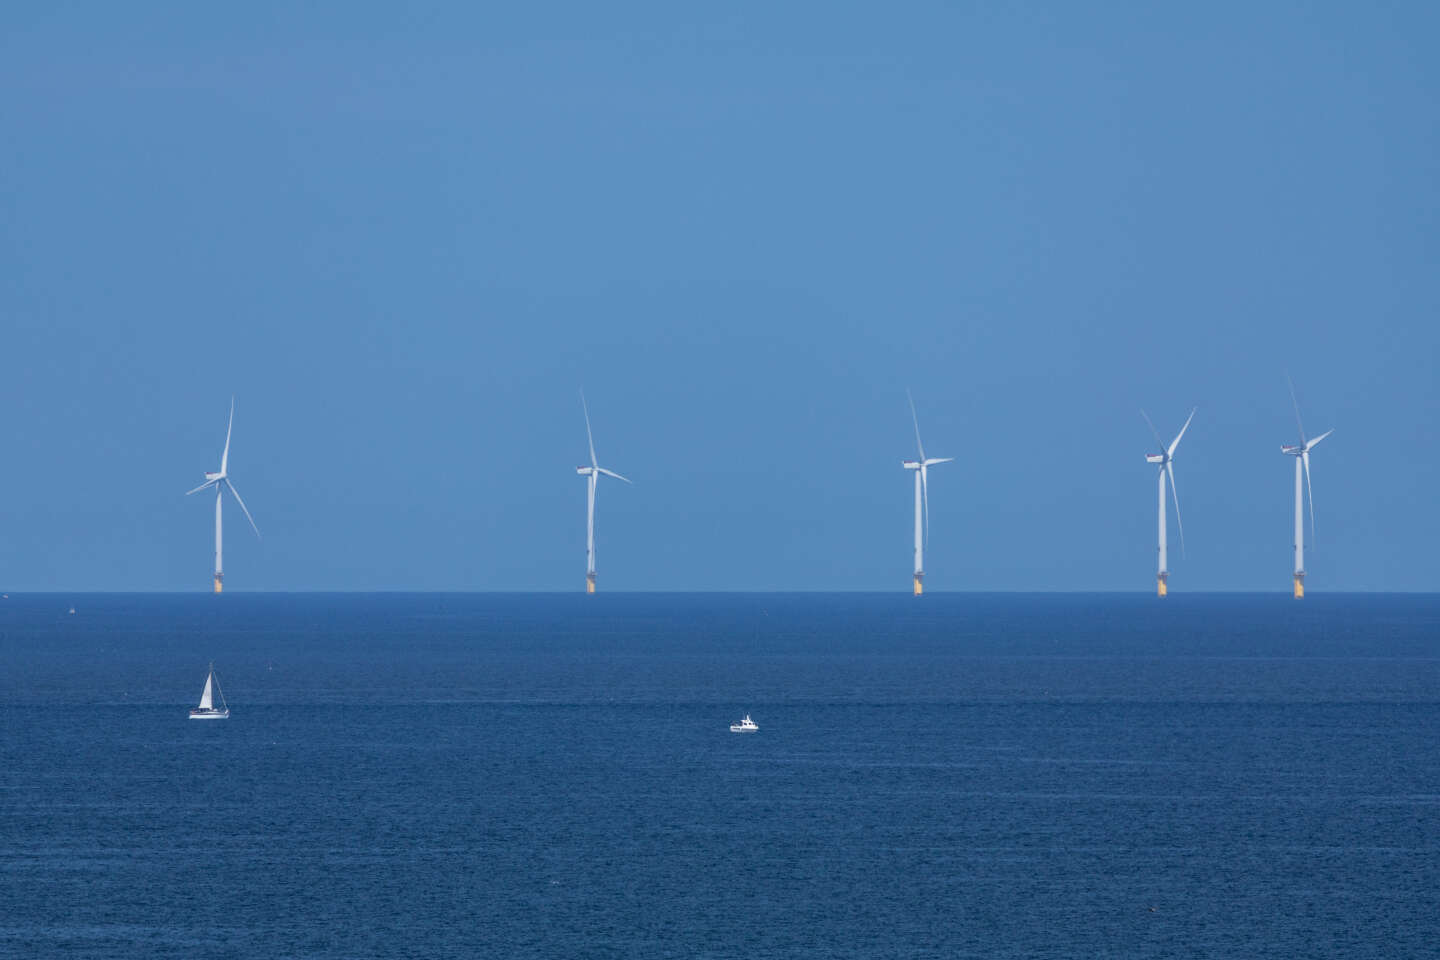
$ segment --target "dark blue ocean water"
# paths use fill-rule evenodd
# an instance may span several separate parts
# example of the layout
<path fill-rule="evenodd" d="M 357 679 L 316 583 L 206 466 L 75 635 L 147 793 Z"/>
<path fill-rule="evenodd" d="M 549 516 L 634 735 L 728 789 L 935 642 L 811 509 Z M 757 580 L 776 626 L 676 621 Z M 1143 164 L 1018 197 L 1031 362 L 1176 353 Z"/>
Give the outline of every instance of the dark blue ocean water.
<path fill-rule="evenodd" d="M 767 957 L 1436 956 L 1440 939 L 1440 596 L 1117 596 L 595 595 L 234 595 L 21 597 L 0 601 L 0 955 L 23 957 Z M 187 721 L 213 658 L 233 715 L 228 722 Z M 730 735 L 727 725 L 748 710 L 762 727 L 758 735 Z"/>

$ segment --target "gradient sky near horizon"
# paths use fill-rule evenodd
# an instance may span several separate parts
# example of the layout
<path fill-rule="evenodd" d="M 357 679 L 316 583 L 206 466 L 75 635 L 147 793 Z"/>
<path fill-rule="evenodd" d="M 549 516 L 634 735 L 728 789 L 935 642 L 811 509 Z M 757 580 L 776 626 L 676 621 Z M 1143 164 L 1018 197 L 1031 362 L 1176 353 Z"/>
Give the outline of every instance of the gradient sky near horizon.
<path fill-rule="evenodd" d="M 0 588 L 13 591 L 209 590 L 212 502 L 182 494 L 218 466 L 230 396 L 238 398 L 230 470 L 265 537 L 257 541 L 231 503 L 226 514 L 226 590 L 581 590 L 584 570 L 584 385 L 601 463 L 636 480 L 600 483 L 597 546 L 601 590 L 908 590 L 914 441 L 904 390 L 913 390 L 928 454 L 958 458 L 932 473 L 929 590 L 1154 590 L 1155 483 L 1143 406 L 1168 438 L 1200 407 L 1176 460 L 1187 550 L 1172 528 L 1171 590 L 1289 590 L 1294 421 L 1284 373 L 1292 373 L 1309 432 L 1337 431 L 1313 456 L 1318 548 L 1308 554 L 1309 590 L 1437 590 L 1440 237 L 1440 7 L 1429 3 L 748 5 L 700 8 L 668 3 L 356 4 L 8 4 L 0 17 Z"/>

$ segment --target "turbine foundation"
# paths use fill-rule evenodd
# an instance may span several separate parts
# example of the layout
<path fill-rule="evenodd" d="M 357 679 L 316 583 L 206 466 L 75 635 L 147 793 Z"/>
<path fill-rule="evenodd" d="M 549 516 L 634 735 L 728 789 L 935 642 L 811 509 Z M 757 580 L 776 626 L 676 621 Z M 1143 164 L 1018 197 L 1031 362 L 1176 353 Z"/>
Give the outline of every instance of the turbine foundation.
<path fill-rule="evenodd" d="M 923 572 L 916 572 L 913 577 L 913 593 L 915 596 L 919 596 L 923 594 Z"/>
<path fill-rule="evenodd" d="M 1305 573 L 1302 571 L 1294 574 L 1293 583 L 1293 596 L 1298 599 L 1304 597 L 1304 581 Z"/>
<path fill-rule="evenodd" d="M 1167 588 L 1168 572 L 1162 572 L 1157 575 L 1157 596 L 1162 597 L 1167 596 Z"/>
<path fill-rule="evenodd" d="M 213 586 L 213 591 L 215 594 L 219 594 L 223 592 L 223 574 L 218 572 L 214 575 Z"/>
<path fill-rule="evenodd" d="M 586 594 L 594 594 L 596 591 L 596 575 L 593 573 L 587 573 L 586 578 Z"/>

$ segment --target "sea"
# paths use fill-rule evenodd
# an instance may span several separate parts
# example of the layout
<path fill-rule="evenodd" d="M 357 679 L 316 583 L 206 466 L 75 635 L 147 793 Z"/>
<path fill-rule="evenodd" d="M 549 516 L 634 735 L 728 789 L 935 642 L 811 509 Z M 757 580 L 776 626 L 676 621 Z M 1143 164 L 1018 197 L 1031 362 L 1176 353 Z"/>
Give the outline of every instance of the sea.
<path fill-rule="evenodd" d="M 0 957 L 134 958 L 1437 957 L 1440 941 L 1440 595 L 1187 595 L 1151 595 L 1019 594 L 434 594 L 12 595 L 0 601 Z M 231 719 L 189 721 L 212 662 Z M 760 727 L 753 735 L 728 731 L 747 712 Z"/>

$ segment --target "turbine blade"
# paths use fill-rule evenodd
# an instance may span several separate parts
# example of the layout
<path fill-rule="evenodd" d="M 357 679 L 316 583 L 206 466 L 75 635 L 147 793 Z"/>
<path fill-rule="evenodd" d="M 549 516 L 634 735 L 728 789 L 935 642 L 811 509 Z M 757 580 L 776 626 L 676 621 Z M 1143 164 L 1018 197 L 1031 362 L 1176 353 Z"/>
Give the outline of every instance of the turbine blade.
<path fill-rule="evenodd" d="M 1301 440 L 1301 446 L 1304 447 L 1306 443 L 1304 431 L 1296 396 L 1293 385 L 1293 381 L 1287 371 L 1286 376 L 1287 382 L 1291 396 Z"/>
<path fill-rule="evenodd" d="M 1172 497 L 1175 507 L 1177 525 L 1180 535 L 1182 550 L 1182 556 L 1185 556 L 1185 540 L 1183 530 L 1183 523 L 1181 516 L 1180 507 L 1178 501 L 1178 489 L 1176 488 L 1173 468 L 1173 464 L 1168 460 L 1165 465 L 1165 469 L 1169 478 Z"/>
<path fill-rule="evenodd" d="M 922 462 L 926 459 L 925 457 L 918 427 L 918 418 L 910 391 L 907 387 L 906 392 L 912 415 L 919 454 L 919 458 Z"/>
<path fill-rule="evenodd" d="M 1310 467 L 1308 453 L 1308 449 L 1302 451 L 1301 458 L 1304 468 L 1311 524 L 1311 537 L 1312 549 L 1316 544 L 1317 536 L 1316 538 L 1313 502 L 1313 489 L 1311 485 Z"/>
<path fill-rule="evenodd" d="M 588 441 L 592 467 L 597 467 L 598 463 L 593 442 L 593 435 L 590 422 L 588 415 L 588 407 L 582 390 L 581 389 L 582 407 L 584 411 L 586 423 Z"/>
<path fill-rule="evenodd" d="M 227 436 L 223 453 L 220 473 L 223 475 L 227 473 L 228 459 L 228 451 L 230 444 L 231 434 L 233 427 L 234 399 L 232 395 L 232 401 L 227 429 Z"/>
<path fill-rule="evenodd" d="M 602 474 L 606 475 L 633 485 L 634 482 L 625 477 L 605 468 L 600 468 L 596 467 L 597 471 Z"/>
<path fill-rule="evenodd" d="M 239 504 L 256 533 L 258 538 L 261 538 L 260 532 L 243 501 L 232 483 L 226 480 L 223 485 L 228 488 Z"/>
<path fill-rule="evenodd" d="M 1157 449 L 1162 452 L 1165 450 L 1165 446 L 1147 413 L 1142 408 L 1140 412 L 1151 430 L 1155 440 Z"/>
<path fill-rule="evenodd" d="M 1182 429 L 1168 449 L 1167 454 L 1167 458 L 1172 457 L 1181 440 L 1192 420 L 1195 413 L 1198 408 L 1192 408 L 1191 414 L 1187 419 Z"/>
<path fill-rule="evenodd" d="M 1306 446 L 1306 450 L 1311 449 L 1324 439 L 1333 433 L 1335 431 L 1332 429 L 1310 440 Z"/>
<path fill-rule="evenodd" d="M 945 457 L 943 458 L 930 458 L 923 461 L 928 468 L 928 466 L 946 462 L 952 462 L 956 458 L 950 457 Z"/>
<path fill-rule="evenodd" d="M 205 489 L 219 482 L 215 480 L 207 480 L 206 482 L 193 489 L 186 492 L 187 496 Z"/>

